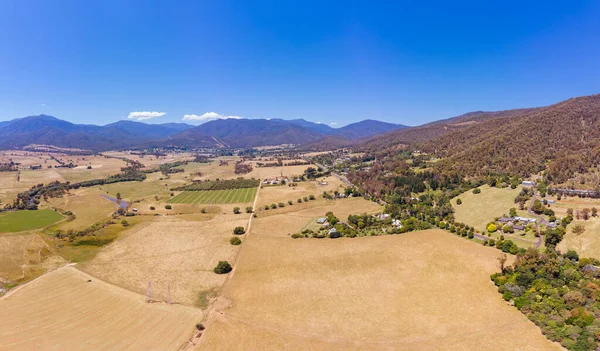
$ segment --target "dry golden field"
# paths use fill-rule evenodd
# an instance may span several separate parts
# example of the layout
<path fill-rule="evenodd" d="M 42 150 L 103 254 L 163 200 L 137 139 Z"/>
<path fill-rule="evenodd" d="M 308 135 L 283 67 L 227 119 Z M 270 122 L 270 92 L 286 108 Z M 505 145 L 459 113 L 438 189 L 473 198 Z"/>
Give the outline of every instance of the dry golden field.
<path fill-rule="evenodd" d="M 267 235 L 258 218 L 252 234 L 244 244 L 234 275 L 224 289 L 222 297 L 211 313 L 207 330 L 197 347 L 199 350 L 414 350 L 557 350 L 561 348 L 545 339 L 538 328 L 513 307 L 503 302 L 488 276 L 496 271 L 497 250 L 479 245 L 438 230 L 415 232 L 403 235 L 346 239 L 293 239 Z"/>
<path fill-rule="evenodd" d="M 55 198 L 49 199 L 48 203 L 44 203 L 44 207 L 50 207 L 59 208 L 64 211 L 72 211 L 76 218 L 71 221 L 63 221 L 56 228 L 66 231 L 71 229 L 76 230 L 81 230 L 86 228 L 101 220 L 105 219 L 117 209 L 116 205 L 102 196 L 98 190 L 94 188 L 82 188 L 77 190 L 71 190 L 69 194 L 60 198 Z"/>
<path fill-rule="evenodd" d="M 0 235 L 0 281 L 22 282 L 44 273 L 46 270 L 54 268 L 58 265 L 62 265 L 65 261 L 53 253 L 50 248 L 37 234 L 29 233 L 21 233 L 19 234 L 8 234 Z"/>
<path fill-rule="evenodd" d="M 567 227 L 567 232 L 558 247 L 558 249 L 564 252 L 570 249 L 574 249 L 583 257 L 589 257 L 600 258 L 600 217 L 591 217 L 588 220 L 576 219 Z M 558 201 L 550 207 L 554 210 L 558 218 L 565 216 L 568 208 L 572 208 L 575 214 L 577 210 L 581 211 L 585 208 L 591 209 L 593 206 L 600 210 L 600 199 L 595 199 L 572 197 L 568 197 Z M 585 229 L 584 233 L 576 234 L 573 232 L 573 228 L 579 225 Z M 556 197 L 547 197 L 554 199 Z"/>
<path fill-rule="evenodd" d="M 287 185 L 271 186 L 265 186 L 261 189 L 258 204 L 259 209 L 268 204 L 283 202 L 287 204 L 287 200 L 292 200 L 296 206 L 298 198 L 308 197 L 310 195 L 315 195 L 316 198 L 321 197 L 324 191 L 331 192 L 337 190 L 343 194 L 345 184 L 336 177 L 328 177 L 320 178 L 316 181 L 297 182 L 295 187 L 291 187 Z M 323 181 L 329 183 L 326 185 L 320 185 Z"/>
<path fill-rule="evenodd" d="M 196 309 L 174 304 L 170 305 L 162 303 L 145 303 L 145 296 L 113 286 L 81 272 L 73 267 L 66 267 L 47 274 L 22 287 L 0 300 L 0 310 L 2 314 L 0 320 L 0 350 L 14 351 L 29 350 L 175 350 L 189 338 L 196 322 L 201 318 L 201 312 Z"/>
<path fill-rule="evenodd" d="M 247 226 L 248 216 L 244 214 L 234 215 L 229 211 L 208 220 L 195 222 L 182 221 L 176 217 L 157 217 L 157 221 L 130 229 L 120 239 L 106 247 L 93 259 L 81 265 L 81 269 L 98 278 L 139 293 L 145 293 L 148 281 L 152 282 L 155 296 L 160 299 L 166 299 L 168 285 L 170 285 L 173 302 L 197 306 L 199 297 L 202 292 L 220 287 L 226 279 L 226 275 L 217 275 L 212 270 L 220 260 L 227 260 L 231 262 L 240 246 L 234 246 L 229 243 L 234 226 Z"/>

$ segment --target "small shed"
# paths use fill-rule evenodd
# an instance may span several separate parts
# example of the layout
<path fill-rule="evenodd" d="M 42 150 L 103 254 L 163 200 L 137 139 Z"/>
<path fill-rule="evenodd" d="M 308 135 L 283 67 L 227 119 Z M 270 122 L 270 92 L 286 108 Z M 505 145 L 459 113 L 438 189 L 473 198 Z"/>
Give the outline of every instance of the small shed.
<path fill-rule="evenodd" d="M 326 222 L 326 218 L 324 217 L 320 217 L 322 218 L 318 218 L 317 221 L 318 224 L 324 224 Z"/>

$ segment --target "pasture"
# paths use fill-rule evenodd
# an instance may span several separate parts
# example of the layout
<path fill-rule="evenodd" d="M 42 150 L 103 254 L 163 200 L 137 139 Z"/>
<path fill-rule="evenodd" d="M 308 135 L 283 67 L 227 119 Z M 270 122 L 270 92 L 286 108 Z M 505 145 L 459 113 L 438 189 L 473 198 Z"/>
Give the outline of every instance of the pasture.
<path fill-rule="evenodd" d="M 71 229 L 76 230 L 82 230 L 101 220 L 105 219 L 118 208 L 116 205 L 102 196 L 98 191 L 92 188 L 83 188 L 79 190 L 71 191 L 71 194 L 58 198 L 51 198 L 45 206 L 58 208 L 64 211 L 70 211 L 75 215 L 75 219 L 70 221 L 66 221 L 59 224 L 57 229 L 67 231 Z"/>
<path fill-rule="evenodd" d="M 45 227 L 62 219 L 63 217 L 61 214 L 53 210 L 47 209 L 42 209 L 35 211 L 21 211 L 0 213 L 0 233 L 7 233 L 24 231 L 38 229 Z"/>
<path fill-rule="evenodd" d="M 167 201 L 168 203 L 179 204 L 221 204 L 244 203 L 249 203 L 253 202 L 256 195 L 257 188 L 243 188 L 241 189 L 215 190 L 199 191 L 184 191 Z"/>
<path fill-rule="evenodd" d="M 481 194 L 475 194 L 470 190 L 452 199 L 451 203 L 455 211 L 454 215 L 457 222 L 461 222 L 474 227 L 480 231 L 484 231 L 488 223 L 496 218 L 508 213 L 511 207 L 519 208 L 514 202 L 514 200 L 521 190 L 519 186 L 516 189 L 491 187 L 487 185 L 480 186 Z M 459 205 L 456 204 L 457 199 L 461 199 L 463 204 Z"/>
<path fill-rule="evenodd" d="M 433 230 L 386 236 L 328 240 L 293 240 L 283 235 L 288 228 L 259 226 L 263 219 L 258 218 L 252 234 L 243 245 L 235 272 L 216 304 L 206 331 L 196 350 L 307 350 L 311 349 L 338 350 L 561 350 L 559 346 L 545 339 L 538 328 L 513 307 L 504 302 L 489 279 L 490 274 L 496 272 L 498 251 L 454 236 L 439 230 Z M 274 236 L 266 231 L 275 231 Z"/>
<path fill-rule="evenodd" d="M 313 195 L 318 198 L 321 197 L 324 191 L 331 192 L 337 190 L 343 193 L 345 184 L 336 177 L 324 177 L 314 181 L 309 181 L 294 183 L 297 185 L 292 187 L 287 185 L 273 186 L 266 186 L 261 189 L 260 196 L 257 205 L 260 209 L 265 205 L 269 205 L 273 203 L 286 202 L 290 200 L 294 201 L 295 206 L 298 198 L 308 197 L 309 195 Z M 327 185 L 321 185 L 321 182 L 327 182 Z"/>
<path fill-rule="evenodd" d="M 0 309 L 2 313 L 0 320 L 0 350 L 175 350 L 185 343 L 202 314 L 199 310 L 179 305 L 169 305 L 162 303 L 145 303 L 145 295 L 137 294 L 111 285 L 71 267 L 66 267 L 47 274 L 16 290 L 0 300 Z"/>
<path fill-rule="evenodd" d="M 567 232 L 558 247 L 561 251 L 565 252 L 570 249 L 576 250 L 581 257 L 592 257 L 600 259 L 600 238 L 597 233 L 600 233 L 600 217 L 591 217 L 587 220 L 579 219 L 574 219 L 572 223 L 567 227 Z M 600 199 L 583 198 L 575 197 L 564 198 L 549 207 L 554 210 L 558 218 L 564 217 L 567 213 L 567 209 L 572 208 L 575 215 L 578 210 L 582 212 L 584 208 L 591 209 L 593 206 L 600 210 Z M 574 229 L 577 225 L 584 228 L 583 233 L 574 233 Z M 550 198 L 557 200 L 555 197 L 547 197 Z"/>
<path fill-rule="evenodd" d="M 214 274 L 213 269 L 220 259 L 232 262 L 240 246 L 234 246 L 229 243 L 234 226 L 247 226 L 248 216 L 244 214 L 235 215 L 230 211 L 203 221 L 184 221 L 174 216 L 159 217 L 147 216 L 155 220 L 147 224 L 130 229 L 118 240 L 107 246 L 92 259 L 81 265 L 81 269 L 108 282 L 142 294 L 146 292 L 148 280 L 152 282 L 155 297 L 164 301 L 167 297 L 167 289 L 170 284 L 172 301 L 188 305 L 197 305 L 201 293 L 220 288 L 227 276 Z"/>

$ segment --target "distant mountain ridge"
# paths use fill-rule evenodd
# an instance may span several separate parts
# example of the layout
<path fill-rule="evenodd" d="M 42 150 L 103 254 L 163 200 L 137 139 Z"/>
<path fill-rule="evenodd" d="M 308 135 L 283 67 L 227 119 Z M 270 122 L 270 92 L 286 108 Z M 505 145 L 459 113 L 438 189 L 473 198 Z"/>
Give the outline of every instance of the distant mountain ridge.
<path fill-rule="evenodd" d="M 76 124 L 46 115 L 40 115 L 15 119 L 10 121 L 0 122 L 0 148 L 18 148 L 33 144 L 46 144 L 60 147 L 77 148 L 98 151 L 113 149 L 159 146 L 196 147 L 233 147 L 246 148 L 258 146 L 288 144 L 299 145 L 315 141 L 327 136 L 335 136 L 344 140 L 352 140 L 375 135 L 383 132 L 407 127 L 400 125 L 370 120 L 354 123 L 341 128 L 333 128 L 327 125 L 311 122 L 301 119 L 288 120 L 278 119 L 223 119 L 215 120 L 196 126 L 180 123 L 148 124 L 134 121 L 124 120 L 102 126 L 83 124 Z"/>

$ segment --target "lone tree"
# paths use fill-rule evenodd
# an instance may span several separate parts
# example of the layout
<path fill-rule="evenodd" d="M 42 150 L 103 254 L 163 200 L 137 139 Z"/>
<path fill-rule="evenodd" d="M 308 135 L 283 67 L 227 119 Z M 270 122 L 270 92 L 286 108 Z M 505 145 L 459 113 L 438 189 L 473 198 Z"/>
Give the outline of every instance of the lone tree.
<path fill-rule="evenodd" d="M 233 209 L 233 213 L 236 214 L 240 214 L 241 212 L 239 207 L 234 207 Z"/>
<path fill-rule="evenodd" d="M 252 213 L 253 211 L 253 207 L 251 206 L 247 206 L 245 210 L 246 210 L 246 213 Z"/>
<path fill-rule="evenodd" d="M 233 245 L 239 245 L 243 242 L 237 237 L 232 237 L 230 240 L 230 244 Z"/>
<path fill-rule="evenodd" d="M 462 201 L 459 197 L 456 201 L 457 206 L 458 205 L 461 205 L 462 203 Z"/>
<path fill-rule="evenodd" d="M 497 259 L 499 263 L 499 267 L 501 270 L 501 272 L 504 272 L 505 264 L 507 260 L 507 255 L 504 253 L 497 258 Z"/>
<path fill-rule="evenodd" d="M 214 272 L 217 274 L 225 274 L 229 273 L 232 269 L 231 265 L 226 261 L 219 261 L 219 262 L 215 268 L 214 267 Z"/>
<path fill-rule="evenodd" d="M 240 226 L 233 228 L 233 233 L 237 235 L 241 235 L 245 233 L 245 228 L 241 226 Z"/>
<path fill-rule="evenodd" d="M 116 194 L 116 198 L 120 200 L 121 198 L 121 193 L 119 192 Z"/>

